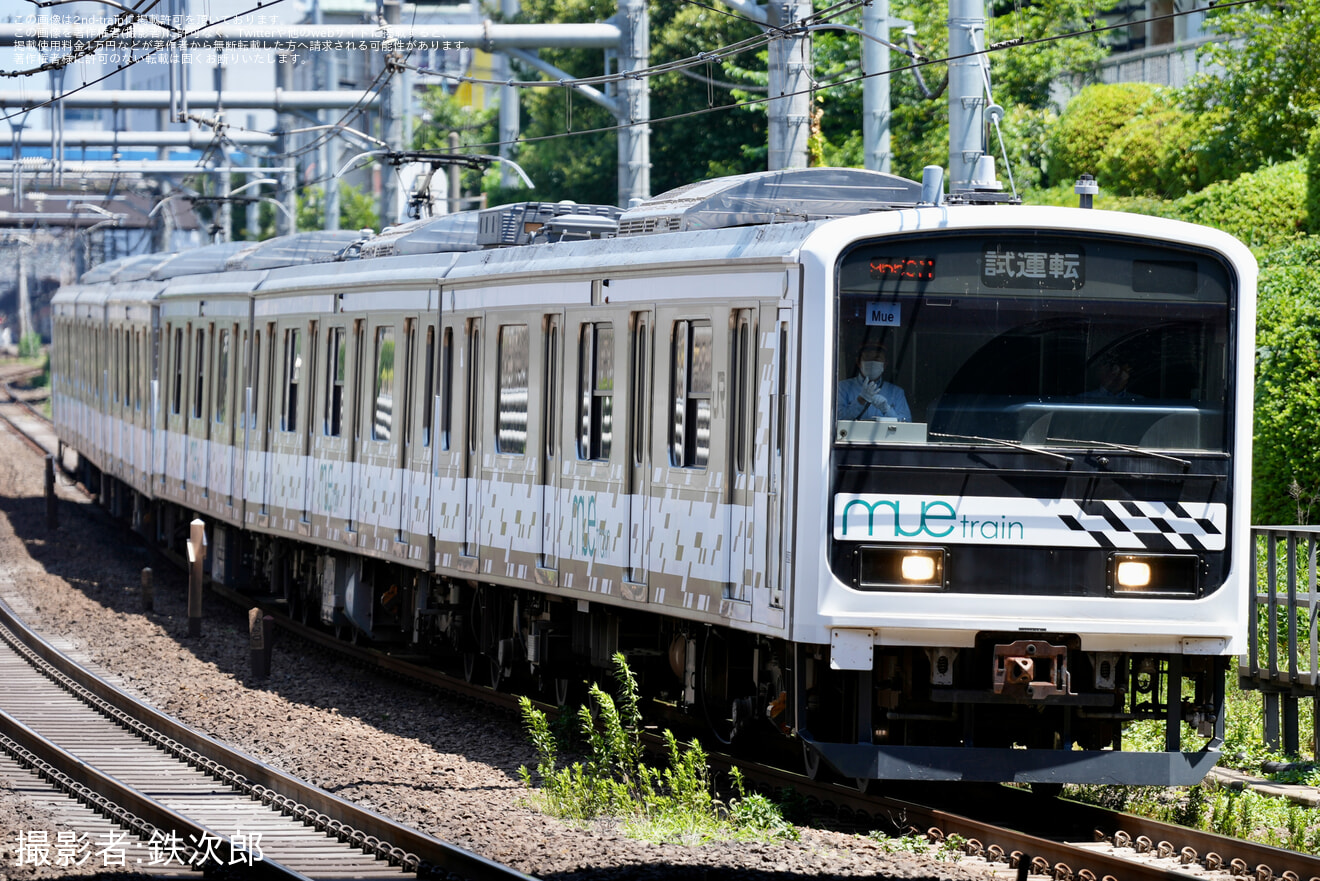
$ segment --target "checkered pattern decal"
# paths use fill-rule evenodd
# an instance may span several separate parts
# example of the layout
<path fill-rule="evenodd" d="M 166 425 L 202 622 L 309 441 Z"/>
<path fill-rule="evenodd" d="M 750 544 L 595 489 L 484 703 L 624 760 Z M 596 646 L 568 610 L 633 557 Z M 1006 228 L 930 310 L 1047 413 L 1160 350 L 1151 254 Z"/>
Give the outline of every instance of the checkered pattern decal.
<path fill-rule="evenodd" d="M 1225 541 L 1223 529 L 1224 505 L 1198 505 L 1192 510 L 1180 503 L 1093 501 L 1076 503 L 1077 514 L 1059 514 L 1060 521 L 1070 530 L 1088 535 L 1098 547 L 1117 549 L 1135 548 L 1154 551 L 1215 551 L 1224 549 Z"/>

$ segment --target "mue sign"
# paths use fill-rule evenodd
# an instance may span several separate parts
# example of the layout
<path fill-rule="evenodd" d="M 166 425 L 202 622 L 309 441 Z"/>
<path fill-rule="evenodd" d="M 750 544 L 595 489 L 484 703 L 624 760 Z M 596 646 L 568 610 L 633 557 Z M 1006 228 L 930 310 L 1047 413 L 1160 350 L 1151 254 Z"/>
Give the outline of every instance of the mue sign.
<path fill-rule="evenodd" d="M 897 279 L 926 281 L 935 279 L 935 259 L 931 257 L 918 258 L 912 257 L 886 257 L 884 258 L 872 258 L 869 262 L 869 274 L 872 279 L 881 280 Z"/>

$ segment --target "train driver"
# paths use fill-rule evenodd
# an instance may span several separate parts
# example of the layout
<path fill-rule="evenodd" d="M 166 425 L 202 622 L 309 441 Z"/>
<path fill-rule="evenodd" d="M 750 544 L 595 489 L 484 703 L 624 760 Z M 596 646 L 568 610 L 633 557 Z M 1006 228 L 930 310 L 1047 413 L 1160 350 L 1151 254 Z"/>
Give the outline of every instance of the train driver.
<path fill-rule="evenodd" d="M 837 393 L 837 419 L 854 420 L 885 418 L 903 422 L 911 422 L 911 412 L 904 391 L 897 385 L 884 379 L 888 358 L 887 348 L 883 343 L 869 342 L 863 344 L 857 355 L 854 375 L 839 382 Z"/>

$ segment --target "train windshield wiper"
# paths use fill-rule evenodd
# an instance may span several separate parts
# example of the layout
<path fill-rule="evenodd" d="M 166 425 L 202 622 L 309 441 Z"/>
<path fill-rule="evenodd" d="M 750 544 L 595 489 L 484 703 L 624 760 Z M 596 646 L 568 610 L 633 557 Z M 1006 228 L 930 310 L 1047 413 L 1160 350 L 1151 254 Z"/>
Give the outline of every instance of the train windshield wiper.
<path fill-rule="evenodd" d="M 1183 471 L 1189 471 L 1193 462 L 1178 457 L 1156 452 L 1140 447 L 1104 441 L 1048 437 L 1046 441 L 1053 442 L 1075 444 L 1083 446 L 1095 446 L 1112 449 L 1172 462 L 1181 466 Z"/>
<path fill-rule="evenodd" d="M 930 432 L 930 436 L 954 440 L 976 441 L 1001 445 L 1020 450 L 1026 451 L 1050 458 L 1064 461 L 1071 465 L 1074 460 L 1069 456 L 1042 449 L 1038 447 L 1027 445 L 1021 442 L 998 438 L 934 432 Z"/>

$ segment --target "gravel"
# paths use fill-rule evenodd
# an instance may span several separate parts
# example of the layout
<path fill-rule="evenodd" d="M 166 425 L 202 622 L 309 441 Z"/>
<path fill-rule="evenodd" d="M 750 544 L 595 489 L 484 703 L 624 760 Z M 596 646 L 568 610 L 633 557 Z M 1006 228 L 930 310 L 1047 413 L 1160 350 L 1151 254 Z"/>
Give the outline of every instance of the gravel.
<path fill-rule="evenodd" d="M 190 725 L 328 791 L 529 874 L 566 881 L 621 879 L 769 879 L 814 878 L 974 879 L 997 877 L 982 861 L 950 862 L 906 854 L 888 854 L 873 840 L 837 831 L 802 828 L 799 841 L 749 844 L 655 845 L 626 838 L 608 822 L 580 830 L 531 809 L 516 770 L 535 759 L 515 719 L 493 711 L 447 702 L 444 696 L 384 677 L 277 635 L 270 679 L 250 681 L 245 615 L 208 596 L 202 637 L 188 639 L 184 575 L 164 567 L 136 538 L 62 487 L 61 526 L 53 538 L 46 534 L 41 463 L 6 429 L 0 430 L 0 595 L 28 608 L 44 633 L 66 637 L 86 656 L 116 676 L 123 687 Z M 95 874 L 93 865 L 74 872 L 14 866 L 13 851 L 20 831 L 56 828 L 54 821 L 0 778 L 0 879 Z M 138 586 L 143 566 L 155 569 L 155 613 L 142 614 Z"/>

